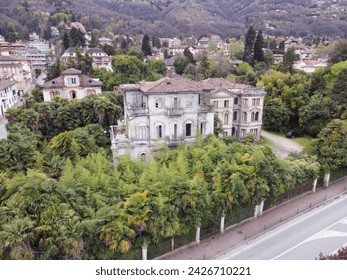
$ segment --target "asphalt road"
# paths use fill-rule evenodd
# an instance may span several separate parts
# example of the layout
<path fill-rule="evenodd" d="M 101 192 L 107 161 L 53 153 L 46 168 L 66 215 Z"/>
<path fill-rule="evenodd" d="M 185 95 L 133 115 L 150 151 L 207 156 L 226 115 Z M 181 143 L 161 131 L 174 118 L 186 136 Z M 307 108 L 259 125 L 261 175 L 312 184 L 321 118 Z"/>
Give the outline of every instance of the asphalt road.
<path fill-rule="evenodd" d="M 7 131 L 5 126 L 7 122 L 8 121 L 1 118 L 0 121 L 0 139 L 3 139 L 7 137 Z"/>
<path fill-rule="evenodd" d="M 347 194 L 343 197 L 314 209 L 266 233 L 219 256 L 217 259 L 240 260 L 269 260 L 273 259 L 296 260 L 313 260 L 318 257 L 321 251 L 324 255 L 331 254 L 347 244 Z"/>
<path fill-rule="evenodd" d="M 262 130 L 260 135 L 274 143 L 273 144 L 272 148 L 275 153 L 280 157 L 286 159 L 291 152 L 301 152 L 303 149 L 303 147 L 297 143 L 287 138 L 275 135 L 270 133 L 263 130 Z"/>

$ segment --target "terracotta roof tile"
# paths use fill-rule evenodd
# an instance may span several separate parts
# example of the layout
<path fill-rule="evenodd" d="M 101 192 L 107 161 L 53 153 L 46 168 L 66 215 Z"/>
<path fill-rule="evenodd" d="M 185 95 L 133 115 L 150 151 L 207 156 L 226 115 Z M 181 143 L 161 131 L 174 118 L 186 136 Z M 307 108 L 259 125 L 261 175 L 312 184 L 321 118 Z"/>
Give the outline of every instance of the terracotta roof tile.
<path fill-rule="evenodd" d="M 140 90 L 146 93 L 161 93 L 182 92 L 188 92 L 205 91 L 209 91 L 214 88 L 209 85 L 201 82 L 195 81 L 172 73 L 172 77 L 165 77 L 157 81 L 153 82 L 141 82 Z"/>

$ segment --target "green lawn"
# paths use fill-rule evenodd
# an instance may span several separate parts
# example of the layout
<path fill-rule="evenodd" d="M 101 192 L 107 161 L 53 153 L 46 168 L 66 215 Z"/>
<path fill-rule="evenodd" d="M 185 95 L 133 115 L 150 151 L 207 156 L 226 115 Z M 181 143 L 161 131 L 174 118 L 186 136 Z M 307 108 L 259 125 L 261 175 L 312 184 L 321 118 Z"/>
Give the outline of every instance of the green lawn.
<path fill-rule="evenodd" d="M 310 145 L 311 141 L 313 138 L 309 136 L 302 136 L 304 137 L 294 138 L 290 139 L 292 140 L 304 147 L 305 150 L 309 145 Z"/>
<path fill-rule="evenodd" d="M 305 150 L 309 145 L 311 141 L 313 138 L 309 136 L 305 135 L 305 136 L 297 138 L 290 138 L 290 140 L 292 140 L 297 143 L 304 147 Z M 269 133 L 282 137 L 286 137 L 285 134 L 286 133 L 278 132 L 277 132 L 265 130 L 266 131 Z M 271 142 L 265 139 L 264 140 L 266 141 L 270 143 L 272 143 Z M 268 144 L 267 142 L 266 144 Z"/>
<path fill-rule="evenodd" d="M 262 145 L 267 145 L 271 147 L 275 144 L 274 143 L 267 139 L 263 137 L 261 137 L 261 138 L 257 144 Z"/>

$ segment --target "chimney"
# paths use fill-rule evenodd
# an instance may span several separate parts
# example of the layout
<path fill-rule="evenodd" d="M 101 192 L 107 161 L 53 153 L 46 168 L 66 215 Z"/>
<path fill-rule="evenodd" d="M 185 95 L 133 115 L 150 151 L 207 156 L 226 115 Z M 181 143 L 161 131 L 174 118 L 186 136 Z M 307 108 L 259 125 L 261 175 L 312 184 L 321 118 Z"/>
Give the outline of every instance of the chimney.
<path fill-rule="evenodd" d="M 173 70 L 172 69 L 168 69 L 167 72 L 167 76 L 168 78 L 172 78 L 173 76 Z"/>

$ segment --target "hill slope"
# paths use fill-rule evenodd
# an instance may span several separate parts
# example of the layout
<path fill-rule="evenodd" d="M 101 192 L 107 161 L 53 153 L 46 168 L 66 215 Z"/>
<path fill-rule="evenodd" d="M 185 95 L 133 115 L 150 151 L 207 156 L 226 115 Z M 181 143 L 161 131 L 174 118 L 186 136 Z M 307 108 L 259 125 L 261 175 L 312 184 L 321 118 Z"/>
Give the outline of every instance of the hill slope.
<path fill-rule="evenodd" d="M 279 35 L 296 35 L 305 36 L 312 34 L 335 37 L 335 36 L 346 37 L 347 29 L 347 0 L 334 0 L 330 1 L 318 0 L 189 0 L 65 0 L 3 0 L 3 4 L 0 8 L 0 32 L 8 34 L 8 21 L 13 22 L 16 28 L 24 35 L 29 31 L 43 32 L 46 27 L 56 23 L 50 17 L 58 12 L 75 15 L 76 19 L 82 21 L 90 29 L 95 28 L 120 33 L 147 33 L 161 36 L 200 35 L 218 34 L 224 37 L 237 36 L 245 33 L 245 26 L 253 24 L 256 29 L 263 28 L 268 34 Z"/>

